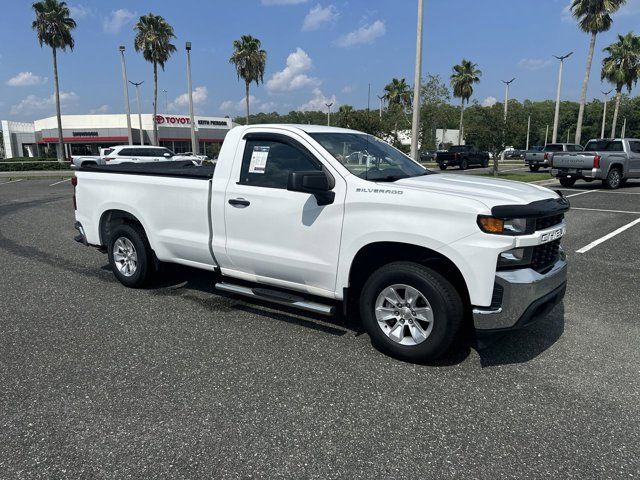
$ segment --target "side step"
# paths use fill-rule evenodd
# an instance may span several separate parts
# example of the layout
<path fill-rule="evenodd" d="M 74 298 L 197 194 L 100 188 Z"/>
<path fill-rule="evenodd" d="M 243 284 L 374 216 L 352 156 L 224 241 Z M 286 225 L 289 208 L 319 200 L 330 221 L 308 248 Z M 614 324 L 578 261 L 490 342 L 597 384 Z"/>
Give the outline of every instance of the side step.
<path fill-rule="evenodd" d="M 228 283 L 221 282 L 215 284 L 215 289 L 225 292 L 251 297 L 270 302 L 289 306 L 310 312 L 327 316 L 331 316 L 335 314 L 335 307 L 310 301 L 302 297 L 287 293 L 262 287 L 254 287 L 254 288 Z"/>

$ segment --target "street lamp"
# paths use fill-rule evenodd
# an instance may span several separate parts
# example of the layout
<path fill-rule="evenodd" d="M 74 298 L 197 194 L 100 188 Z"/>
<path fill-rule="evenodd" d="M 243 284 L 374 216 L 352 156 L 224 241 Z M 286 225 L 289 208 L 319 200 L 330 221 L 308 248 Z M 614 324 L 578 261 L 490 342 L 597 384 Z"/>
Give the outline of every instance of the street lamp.
<path fill-rule="evenodd" d="M 330 126 L 330 121 L 331 107 L 333 104 L 333 102 L 329 103 L 325 103 L 325 105 L 328 109 L 327 118 L 327 125 Z"/>
<path fill-rule="evenodd" d="M 602 91 L 603 94 L 605 98 L 604 99 L 603 117 L 602 121 L 601 132 L 601 137 L 599 138 L 604 138 L 605 133 L 606 115 L 607 110 L 608 96 L 614 90 L 612 89 L 606 92 Z"/>
<path fill-rule="evenodd" d="M 191 136 L 192 152 L 194 155 L 198 155 L 198 144 L 196 138 L 194 117 L 193 104 L 193 94 L 192 89 L 191 68 L 190 56 L 191 46 L 191 42 L 186 42 L 185 46 L 187 55 L 187 70 L 188 88 L 189 108 Z"/>
<path fill-rule="evenodd" d="M 558 79 L 556 100 L 554 120 L 553 130 L 552 137 L 552 143 L 557 143 L 557 138 L 559 117 L 560 99 L 561 87 L 562 79 L 562 75 L 564 60 L 571 56 L 574 52 L 569 52 L 568 54 L 561 56 L 553 56 L 560 61 Z"/>
<path fill-rule="evenodd" d="M 164 95 L 165 99 L 165 113 L 168 113 L 168 91 L 165 89 L 162 90 L 162 91 Z"/>
<path fill-rule="evenodd" d="M 508 111 L 508 106 L 509 92 L 510 84 L 514 82 L 516 78 L 515 77 L 508 81 L 501 80 L 505 85 L 505 100 L 504 104 L 503 127 L 503 135 L 501 160 L 505 161 L 506 135 L 506 126 Z M 496 176 L 498 172 L 498 160 L 497 155 L 494 157 L 493 168 L 493 175 Z"/>
<path fill-rule="evenodd" d="M 380 120 L 382 117 L 382 115 L 383 101 L 385 97 L 384 95 L 380 96 L 377 96 L 380 102 L 379 112 Z"/>
<path fill-rule="evenodd" d="M 418 151 L 418 141 L 420 117 L 420 100 L 421 78 L 422 54 L 423 7 L 423 0 L 418 0 L 417 22 L 416 43 L 416 54 L 415 61 L 414 84 L 412 126 L 411 149 L 411 156 L 416 162 L 419 158 Z"/>
<path fill-rule="evenodd" d="M 144 145 L 144 136 L 142 126 L 141 111 L 141 107 L 139 90 L 139 86 L 143 84 L 145 82 L 144 81 L 136 83 L 137 82 L 134 82 L 130 81 L 128 82 L 135 86 L 136 90 L 137 106 L 138 109 L 139 125 L 140 145 Z"/>
<path fill-rule="evenodd" d="M 130 113 L 130 107 L 128 91 L 128 84 L 126 71 L 125 58 L 124 59 L 125 46 L 121 45 L 119 49 L 121 56 L 122 77 L 123 81 L 123 85 L 125 104 L 125 110 L 127 123 L 128 139 L 128 144 L 131 145 L 133 144 L 132 131 Z"/>

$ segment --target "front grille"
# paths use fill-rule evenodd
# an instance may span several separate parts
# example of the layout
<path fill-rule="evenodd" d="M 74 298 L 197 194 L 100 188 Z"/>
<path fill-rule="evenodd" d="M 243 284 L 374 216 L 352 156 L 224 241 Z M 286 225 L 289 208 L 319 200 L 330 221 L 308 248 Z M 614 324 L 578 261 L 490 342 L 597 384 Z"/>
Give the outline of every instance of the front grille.
<path fill-rule="evenodd" d="M 536 222 L 535 229 L 536 231 L 543 230 L 558 224 L 561 223 L 564 218 L 564 213 L 554 215 L 545 217 L 536 218 Z"/>
<path fill-rule="evenodd" d="M 533 247 L 531 266 L 532 268 L 540 273 L 544 273 L 549 270 L 559 257 L 560 251 L 560 239 Z"/>

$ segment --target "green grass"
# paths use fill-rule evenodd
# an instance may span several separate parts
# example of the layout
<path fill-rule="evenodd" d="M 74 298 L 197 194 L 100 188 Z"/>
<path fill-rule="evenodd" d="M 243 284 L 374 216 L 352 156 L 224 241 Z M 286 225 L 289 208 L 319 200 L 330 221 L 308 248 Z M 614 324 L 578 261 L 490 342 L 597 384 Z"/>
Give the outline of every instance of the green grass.
<path fill-rule="evenodd" d="M 529 183 L 534 182 L 548 180 L 554 178 L 547 174 L 525 173 L 508 172 L 506 173 L 499 173 L 495 178 L 507 180 L 511 180 L 525 182 Z M 493 177 L 493 173 L 483 173 L 477 175 L 481 176 L 488 177 Z"/>

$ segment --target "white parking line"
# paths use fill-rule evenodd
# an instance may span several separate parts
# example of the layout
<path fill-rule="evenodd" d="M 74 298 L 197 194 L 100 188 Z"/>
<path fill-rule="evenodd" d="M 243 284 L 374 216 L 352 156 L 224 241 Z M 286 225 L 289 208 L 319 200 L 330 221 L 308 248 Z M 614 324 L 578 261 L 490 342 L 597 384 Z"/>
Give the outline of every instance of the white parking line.
<path fill-rule="evenodd" d="M 584 253 L 588 251 L 598 245 L 617 235 L 634 226 L 635 225 L 640 223 L 640 218 L 635 220 L 600 238 L 580 249 L 575 252 L 578 253 Z"/>
<path fill-rule="evenodd" d="M 587 194 L 590 193 L 597 192 L 600 190 L 589 190 L 569 195 L 565 195 L 566 198 Z"/>
<path fill-rule="evenodd" d="M 54 183 L 48 186 L 54 186 L 64 182 L 69 182 L 70 180 L 71 179 L 67 178 L 65 179 L 64 179 L 60 181 Z"/>
<path fill-rule="evenodd" d="M 23 181 L 23 179 L 16 179 L 18 180 L 13 180 L 6 182 L 0 183 L 0 185 L 4 185 L 12 183 L 15 183 Z"/>
<path fill-rule="evenodd" d="M 600 212 L 615 213 L 624 213 L 640 215 L 640 211 L 627 211 L 617 210 L 599 209 L 593 208 L 575 207 L 571 207 L 571 210 L 575 210 L 594 211 Z"/>

